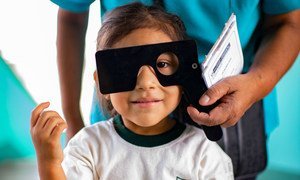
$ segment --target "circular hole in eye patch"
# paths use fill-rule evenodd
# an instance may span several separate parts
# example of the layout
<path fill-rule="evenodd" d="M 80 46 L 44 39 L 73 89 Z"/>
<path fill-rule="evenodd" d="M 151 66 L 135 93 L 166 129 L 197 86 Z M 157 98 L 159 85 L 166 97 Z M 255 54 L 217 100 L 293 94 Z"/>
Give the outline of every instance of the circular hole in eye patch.
<path fill-rule="evenodd" d="M 164 75 L 172 75 L 177 71 L 179 66 L 179 62 L 178 58 L 174 53 L 170 52 L 166 52 L 161 54 L 160 55 L 156 61 L 156 67 L 159 72 Z"/>

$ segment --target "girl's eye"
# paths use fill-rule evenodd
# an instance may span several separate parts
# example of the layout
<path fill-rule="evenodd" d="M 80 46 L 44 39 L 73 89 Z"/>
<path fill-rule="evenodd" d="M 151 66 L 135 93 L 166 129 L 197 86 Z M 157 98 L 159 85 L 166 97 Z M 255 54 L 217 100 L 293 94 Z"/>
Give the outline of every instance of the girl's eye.
<path fill-rule="evenodd" d="M 166 75 L 170 75 L 174 74 L 177 70 L 179 65 L 179 62 L 177 57 L 174 53 L 170 52 L 164 52 L 166 53 L 162 53 L 158 58 L 156 62 L 156 65 L 157 69 L 161 74 Z"/>
<path fill-rule="evenodd" d="M 167 62 L 162 62 L 164 61 L 160 62 L 157 62 L 157 67 L 160 68 L 166 68 L 171 65 Z"/>

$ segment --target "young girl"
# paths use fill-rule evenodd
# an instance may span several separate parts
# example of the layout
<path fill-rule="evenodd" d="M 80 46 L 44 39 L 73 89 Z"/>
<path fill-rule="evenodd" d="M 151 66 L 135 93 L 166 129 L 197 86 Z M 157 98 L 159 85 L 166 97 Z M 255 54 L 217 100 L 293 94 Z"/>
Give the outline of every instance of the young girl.
<path fill-rule="evenodd" d="M 162 86 L 159 82 L 155 72 L 151 66 L 144 65 L 139 70 L 136 76 L 136 84 L 133 90 L 129 91 L 100 95 L 101 103 L 113 117 L 107 121 L 98 123 L 83 129 L 70 140 L 63 154 L 59 139 L 62 132 L 66 127 L 66 123 L 56 112 L 44 110 L 49 106 L 49 102 L 38 105 L 32 113 L 31 122 L 31 132 L 37 155 L 40 179 L 175 179 L 233 179 L 232 165 L 230 159 L 215 142 L 207 140 L 202 130 L 193 126 L 181 123 L 170 116 L 180 104 L 182 93 L 182 88 L 176 85 L 170 86 Z M 145 6 L 139 3 L 134 3 L 117 8 L 108 14 L 98 34 L 98 50 L 111 49 L 152 44 L 156 44 L 177 41 L 185 39 L 185 28 L 178 17 L 167 13 L 157 7 Z M 164 62 L 168 57 L 162 57 L 161 69 L 168 67 Z M 98 82 L 97 74 L 95 74 L 96 83 Z"/>

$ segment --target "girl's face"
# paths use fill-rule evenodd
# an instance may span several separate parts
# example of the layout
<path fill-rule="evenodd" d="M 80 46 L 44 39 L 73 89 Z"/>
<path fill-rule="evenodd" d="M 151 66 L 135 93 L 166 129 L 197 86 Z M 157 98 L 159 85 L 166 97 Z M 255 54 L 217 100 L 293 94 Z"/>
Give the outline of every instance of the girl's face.
<path fill-rule="evenodd" d="M 110 99 L 115 109 L 122 117 L 125 126 L 132 131 L 138 134 L 149 135 L 159 134 L 168 130 L 173 126 L 175 122 L 167 117 L 178 105 L 181 99 L 181 90 L 179 86 L 169 86 L 165 87 L 161 85 L 156 77 L 155 71 L 149 66 L 142 66 L 139 70 L 135 89 L 131 91 L 110 94 L 105 97 L 110 98 Z M 170 37 L 161 31 L 147 28 L 135 30 L 123 38 L 115 44 L 114 44 L 112 48 L 117 48 L 141 45 L 168 42 L 172 41 Z"/>

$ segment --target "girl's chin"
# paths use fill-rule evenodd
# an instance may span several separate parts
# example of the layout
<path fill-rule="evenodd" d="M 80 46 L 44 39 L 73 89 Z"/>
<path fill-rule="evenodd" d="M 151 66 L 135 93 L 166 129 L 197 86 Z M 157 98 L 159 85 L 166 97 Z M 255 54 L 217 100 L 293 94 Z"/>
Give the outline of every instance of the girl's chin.
<path fill-rule="evenodd" d="M 153 135 L 162 133 L 170 129 L 170 128 L 175 124 L 171 122 L 167 122 L 167 124 L 163 123 L 162 125 L 162 120 L 160 119 L 155 120 L 153 117 L 148 119 L 149 118 L 144 117 L 142 122 L 140 121 L 130 121 L 130 123 L 126 123 L 127 125 L 126 127 L 132 131 L 138 134 L 147 135 Z"/>

